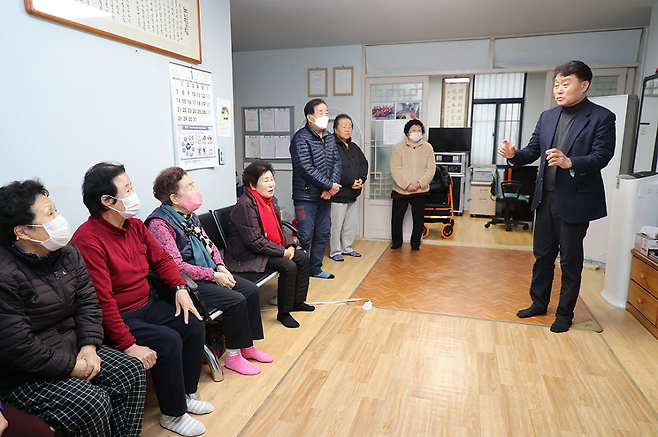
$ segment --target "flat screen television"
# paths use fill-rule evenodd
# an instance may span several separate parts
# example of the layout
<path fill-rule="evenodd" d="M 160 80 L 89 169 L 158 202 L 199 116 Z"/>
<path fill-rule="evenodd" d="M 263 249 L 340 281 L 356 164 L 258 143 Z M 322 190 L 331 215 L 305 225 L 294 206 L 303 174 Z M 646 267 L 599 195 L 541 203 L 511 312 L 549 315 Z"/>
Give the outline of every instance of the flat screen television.
<path fill-rule="evenodd" d="M 472 128 L 447 128 L 429 127 L 428 142 L 432 145 L 435 152 L 471 152 L 471 144 Z"/>

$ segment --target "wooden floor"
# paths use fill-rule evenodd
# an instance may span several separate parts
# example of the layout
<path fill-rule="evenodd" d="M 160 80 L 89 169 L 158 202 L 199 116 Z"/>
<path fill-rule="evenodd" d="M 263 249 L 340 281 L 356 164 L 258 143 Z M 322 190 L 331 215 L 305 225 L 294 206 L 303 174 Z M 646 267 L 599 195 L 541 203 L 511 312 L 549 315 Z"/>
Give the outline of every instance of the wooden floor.
<path fill-rule="evenodd" d="M 526 436 L 658 436 L 658 342 L 625 310 L 612 307 L 599 296 L 603 285 L 603 271 L 584 270 L 581 295 L 605 330 L 601 333 L 573 329 L 564 334 L 551 334 L 547 327 L 387 309 L 362 310 L 359 306 L 319 305 L 315 312 L 295 314 L 302 326 L 298 329 L 286 329 L 275 320 L 275 311 L 262 312 L 266 338 L 256 346 L 276 357 L 274 363 L 261 365 L 263 373 L 249 378 L 227 370 L 224 382 L 213 383 L 206 368 L 203 372 L 198 396 L 215 404 L 214 413 L 199 418 L 207 425 L 206 436 Z M 338 263 L 325 259 L 325 270 L 336 274 L 336 280 L 311 279 L 309 301 L 330 301 L 349 298 L 390 244 L 379 241 L 357 241 L 354 248 L 365 255 Z M 530 248 L 530 231 L 483 228 L 484 220 L 458 217 L 453 239 L 429 241 L 424 244 Z M 158 405 L 151 389 L 147 397 L 144 436 L 176 436 L 158 426 Z M 276 288 L 273 280 L 261 290 L 262 307 Z M 467 276 L 459 286 L 469 287 Z"/>
<path fill-rule="evenodd" d="M 438 244 L 423 244 L 422 251 L 412 251 L 408 245 L 398 250 L 387 250 L 355 292 L 354 297 L 369 298 L 374 306 L 381 308 L 401 309 L 502 321 L 521 322 L 516 315 L 518 310 L 529 307 L 531 303 L 529 292 L 534 257 L 531 251 L 486 247 Z M 552 289 L 552 298 L 546 315 L 524 318 L 523 323 L 550 325 L 554 322 L 561 286 L 559 268 L 555 267 L 556 277 Z M 573 325 L 580 329 L 601 329 L 579 297 L 574 313 Z M 464 284 L 463 278 L 468 278 L 468 285 Z"/>

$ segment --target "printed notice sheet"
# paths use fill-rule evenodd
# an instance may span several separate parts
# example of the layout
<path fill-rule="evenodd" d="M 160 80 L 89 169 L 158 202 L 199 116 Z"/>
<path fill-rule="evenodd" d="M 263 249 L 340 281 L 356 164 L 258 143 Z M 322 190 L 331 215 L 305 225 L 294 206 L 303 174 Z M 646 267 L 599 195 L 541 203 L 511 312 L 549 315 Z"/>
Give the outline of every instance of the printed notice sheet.
<path fill-rule="evenodd" d="M 275 138 L 271 136 L 260 136 L 260 159 L 266 160 L 275 159 Z"/>
<path fill-rule="evenodd" d="M 246 136 L 244 144 L 245 144 L 245 158 L 259 158 L 260 154 L 260 141 L 259 136 Z"/>
<path fill-rule="evenodd" d="M 186 170 L 219 166 L 216 143 L 215 119 L 211 73 L 170 63 L 170 74 L 174 132 L 174 140 L 178 166 Z"/>
<path fill-rule="evenodd" d="M 258 115 L 258 109 L 244 109 L 245 131 L 248 132 L 259 132 Z"/>
<path fill-rule="evenodd" d="M 275 111 L 275 132 L 290 132 L 290 108 L 277 108 L 273 111 Z"/>
<path fill-rule="evenodd" d="M 276 142 L 275 159 L 290 159 L 290 153 L 289 149 L 291 140 L 290 141 L 290 136 L 276 136 Z"/>
<path fill-rule="evenodd" d="M 273 132 L 275 131 L 274 127 L 275 123 L 274 118 L 274 110 L 270 108 L 265 109 L 259 109 L 260 125 L 260 132 Z"/>

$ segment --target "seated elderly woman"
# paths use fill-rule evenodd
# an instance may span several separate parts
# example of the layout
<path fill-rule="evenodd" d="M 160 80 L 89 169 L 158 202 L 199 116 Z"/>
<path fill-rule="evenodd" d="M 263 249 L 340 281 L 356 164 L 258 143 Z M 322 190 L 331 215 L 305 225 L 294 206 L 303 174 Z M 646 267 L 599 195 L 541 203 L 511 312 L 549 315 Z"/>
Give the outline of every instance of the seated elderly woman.
<path fill-rule="evenodd" d="M 152 212 L 146 221 L 149 230 L 158 242 L 172 257 L 180 270 L 197 282 L 199 292 L 207 305 L 223 310 L 223 320 L 226 348 L 225 367 L 245 375 L 254 375 L 260 373 L 261 369 L 245 359 L 249 358 L 266 363 L 274 361 L 271 356 L 256 349 L 252 341 L 264 338 L 261 318 L 258 287 L 253 283 L 240 277 L 233 276 L 225 266 L 217 248 L 206 235 L 195 212 L 202 203 L 201 193 L 195 189 L 193 180 L 181 167 L 171 167 L 162 171 L 155 180 L 153 188 L 154 196 L 163 204 Z"/>
<path fill-rule="evenodd" d="M 79 251 L 69 242 L 71 229 L 65 218 L 59 215 L 44 186 L 36 180 L 12 183 L 0 188 L 0 333 L 0 397 L 5 408 L 8 404 L 25 412 L 43 418 L 48 425 L 71 436 L 141 436 L 146 379 L 144 367 L 137 359 L 103 345 L 102 315 L 93 285 Z M 22 435 L 37 436 L 33 431 L 24 431 Z M 15 424 L 19 428 L 28 424 Z"/>
<path fill-rule="evenodd" d="M 83 181 L 83 200 L 92 216 L 76 230 L 72 240 L 82 253 L 95 288 L 103 314 L 103 327 L 108 338 L 115 348 L 141 360 L 146 370 L 150 369 L 161 413 L 160 422 L 162 427 L 186 436 L 196 436 L 205 432 L 205 425 L 186 413 L 205 414 L 213 411 L 212 404 L 197 400 L 195 396 L 202 366 L 205 334 L 205 326 L 189 295 L 187 284 L 170 255 L 159 246 L 141 220 L 132 217 L 140 210 L 140 203 L 123 165 L 111 163 L 98 163 L 88 170 Z M 174 304 L 158 299 L 152 292 L 146 276 L 151 269 L 175 292 Z"/>
<path fill-rule="evenodd" d="M 287 232 L 283 232 L 281 225 L 281 213 L 274 193 L 275 183 L 271 164 L 261 161 L 257 161 L 250 164 L 243 172 L 242 179 L 246 189 L 231 212 L 230 227 L 227 246 L 226 262 L 229 268 L 237 273 L 244 272 L 263 272 L 267 267 L 279 272 L 277 300 L 278 308 L 277 319 L 285 326 L 289 328 L 299 327 L 299 323 L 290 315 L 290 311 L 314 311 L 314 307 L 305 303 L 309 285 L 309 256 L 302 250 L 296 248 L 292 238 Z"/>

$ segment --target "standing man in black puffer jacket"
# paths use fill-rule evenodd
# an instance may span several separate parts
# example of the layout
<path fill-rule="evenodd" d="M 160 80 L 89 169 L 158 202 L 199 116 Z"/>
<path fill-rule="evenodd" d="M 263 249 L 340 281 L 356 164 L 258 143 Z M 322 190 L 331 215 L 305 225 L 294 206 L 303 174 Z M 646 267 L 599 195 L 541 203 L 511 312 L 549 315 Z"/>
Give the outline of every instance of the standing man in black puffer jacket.
<path fill-rule="evenodd" d="M 324 279 L 334 279 L 333 274 L 322 271 L 322 264 L 326 243 L 329 238 L 331 223 L 331 197 L 340 191 L 341 161 L 336 146 L 334 136 L 327 131 L 328 119 L 328 108 L 324 100 L 315 98 L 306 104 L 304 110 L 307 121 L 306 125 L 294 134 L 290 147 L 293 169 L 292 190 L 298 229 L 303 239 L 309 244 L 310 272 L 312 276 Z"/>

